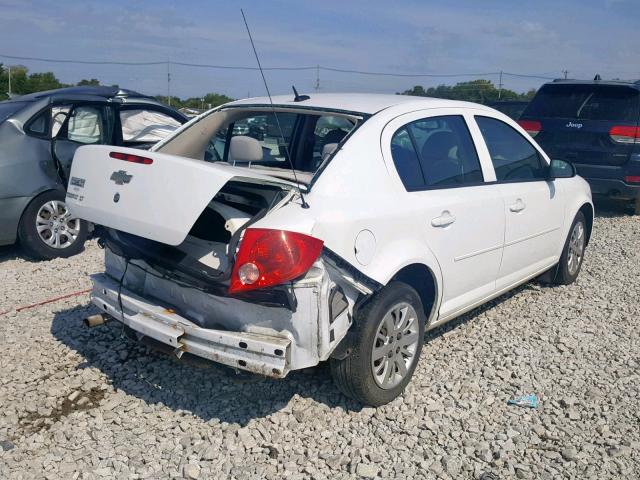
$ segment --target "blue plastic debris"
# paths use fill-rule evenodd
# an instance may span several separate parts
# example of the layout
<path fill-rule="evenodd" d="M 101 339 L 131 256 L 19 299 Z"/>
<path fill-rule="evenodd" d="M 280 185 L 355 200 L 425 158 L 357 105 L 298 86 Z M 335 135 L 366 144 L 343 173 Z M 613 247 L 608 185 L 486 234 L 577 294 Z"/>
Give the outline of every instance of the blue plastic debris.
<path fill-rule="evenodd" d="M 538 405 L 538 397 L 534 394 L 528 394 L 530 395 L 517 396 L 510 399 L 506 402 L 510 405 L 514 405 L 527 408 L 536 408 Z"/>

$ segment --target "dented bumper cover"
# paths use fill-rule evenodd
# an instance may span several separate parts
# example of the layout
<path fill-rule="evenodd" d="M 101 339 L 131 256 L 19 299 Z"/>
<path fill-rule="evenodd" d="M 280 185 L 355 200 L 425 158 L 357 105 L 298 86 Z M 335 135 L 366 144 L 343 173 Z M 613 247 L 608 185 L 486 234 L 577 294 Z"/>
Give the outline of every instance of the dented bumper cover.
<path fill-rule="evenodd" d="M 175 348 L 178 355 L 187 352 L 232 367 L 239 368 L 264 375 L 281 378 L 289 372 L 292 340 L 285 336 L 279 337 L 255 333 L 237 332 L 203 328 L 181 316 L 171 309 L 160 305 L 152 304 L 123 287 L 120 292 L 120 300 L 118 296 L 118 283 L 104 274 L 92 275 L 93 287 L 90 301 L 100 309 L 137 332 Z M 120 303 L 124 312 L 120 311 Z"/>
<path fill-rule="evenodd" d="M 107 249 L 105 253 L 105 273 L 92 275 L 93 287 L 91 301 L 101 310 L 143 336 L 149 337 L 172 347 L 178 356 L 186 352 L 235 368 L 273 377 L 284 378 L 289 371 L 310 367 L 329 358 L 351 325 L 351 312 L 358 294 L 335 270 L 318 260 L 306 276 L 287 286 L 296 307 L 261 304 L 246 298 L 213 294 L 185 285 L 159 273 L 142 260 L 128 261 Z M 341 308 L 336 310 L 335 291 L 340 291 L 343 300 Z"/>

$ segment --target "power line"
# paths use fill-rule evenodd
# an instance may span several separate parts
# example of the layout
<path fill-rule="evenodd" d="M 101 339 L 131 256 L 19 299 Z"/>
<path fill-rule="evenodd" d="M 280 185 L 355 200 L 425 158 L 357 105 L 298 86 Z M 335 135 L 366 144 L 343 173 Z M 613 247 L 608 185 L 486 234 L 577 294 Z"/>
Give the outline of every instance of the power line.
<path fill-rule="evenodd" d="M 498 75 L 500 72 L 478 73 L 466 73 L 444 74 L 413 73 L 396 73 L 380 72 L 356 70 L 344 69 L 320 66 L 320 70 L 342 73 L 357 74 L 375 76 L 406 77 L 427 77 L 440 78 L 463 77 L 476 77 Z"/>
<path fill-rule="evenodd" d="M 26 57 L 0 54 L 0 58 L 6 58 L 16 60 L 20 60 L 37 61 L 51 63 L 79 64 L 98 65 L 115 65 L 138 66 L 143 66 L 166 65 L 167 61 L 136 62 L 128 61 L 93 61 L 65 59 L 56 59 L 37 57 Z M 249 70 L 258 71 L 257 67 L 208 64 L 191 63 L 171 61 L 171 64 L 189 67 L 219 69 L 244 70 Z M 263 70 L 282 70 L 286 71 L 307 70 L 313 70 L 317 68 L 316 66 L 300 67 L 264 67 Z"/>
<path fill-rule="evenodd" d="M 503 72 L 502 71 L 503 75 L 514 77 L 525 78 L 539 79 L 544 80 L 552 80 L 556 78 L 557 77 L 551 77 L 539 75 L 523 74 L 511 73 L 507 72 Z"/>
<path fill-rule="evenodd" d="M 452 78 L 473 77 L 504 76 L 550 80 L 554 78 L 549 76 L 503 72 L 453 73 L 438 74 L 430 73 L 404 73 L 371 71 L 339 68 L 319 65 L 313 66 L 289 66 L 263 67 L 264 71 L 306 71 L 315 70 L 318 79 L 320 70 L 338 73 L 385 77 L 410 78 Z M 29 57 L 1 54 L 0 58 L 5 58 L 15 60 L 37 61 L 51 63 L 98 65 L 147 66 L 168 65 L 169 61 L 152 61 L 144 62 L 122 61 L 99 61 L 45 58 L 41 57 Z M 207 64 L 170 61 L 171 65 L 186 67 L 232 70 L 242 70 L 257 71 L 257 67 L 233 65 Z"/>

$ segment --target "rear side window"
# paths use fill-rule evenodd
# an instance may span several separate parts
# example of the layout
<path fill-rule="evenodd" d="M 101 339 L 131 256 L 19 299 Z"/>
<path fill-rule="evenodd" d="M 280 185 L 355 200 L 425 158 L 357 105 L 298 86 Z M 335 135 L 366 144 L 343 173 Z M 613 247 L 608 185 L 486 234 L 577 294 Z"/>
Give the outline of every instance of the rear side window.
<path fill-rule="evenodd" d="M 394 134 L 391 143 L 391 149 L 392 155 L 396 169 L 404 185 L 407 190 L 413 190 L 420 189 L 425 187 L 425 182 L 418 156 L 414 147 L 407 128 L 403 127 Z"/>
<path fill-rule="evenodd" d="M 624 122 L 637 122 L 640 111 L 640 96 L 637 90 L 629 87 L 601 85 L 562 85 L 546 85 L 541 88 L 525 111 L 523 116 L 579 119 Z"/>
<path fill-rule="evenodd" d="M 483 178 L 477 153 L 463 116 L 442 116 L 423 119 L 411 123 L 398 130 L 392 138 L 391 147 L 394 163 L 406 189 L 411 190 L 430 188 L 466 186 L 481 183 Z"/>
<path fill-rule="evenodd" d="M 30 121 L 29 121 L 27 126 L 25 126 L 25 131 L 30 134 L 37 136 L 46 136 L 48 133 L 48 120 L 50 113 L 47 109 L 41 113 Z"/>
<path fill-rule="evenodd" d="M 546 170 L 538 152 L 524 137 L 509 125 L 499 120 L 488 117 L 477 116 L 476 120 L 488 148 L 495 171 L 497 180 L 506 182 L 538 180 L 546 178 Z"/>

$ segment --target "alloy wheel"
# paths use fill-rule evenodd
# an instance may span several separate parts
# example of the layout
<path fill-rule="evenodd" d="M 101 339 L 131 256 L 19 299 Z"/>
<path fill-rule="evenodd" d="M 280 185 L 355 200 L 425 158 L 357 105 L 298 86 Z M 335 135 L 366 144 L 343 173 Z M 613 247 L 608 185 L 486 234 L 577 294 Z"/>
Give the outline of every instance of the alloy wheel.
<path fill-rule="evenodd" d="M 391 389 L 398 385 L 407 375 L 416 355 L 419 341 L 419 327 L 417 315 L 415 310 L 409 303 L 400 303 L 390 309 L 378 325 L 371 356 L 371 366 L 374 378 L 378 386 L 384 389 Z"/>
<path fill-rule="evenodd" d="M 585 230 L 582 222 L 577 222 L 573 228 L 569 242 L 569 248 L 567 262 L 568 271 L 571 276 L 575 275 L 582 261 L 584 252 L 585 242 Z"/>
<path fill-rule="evenodd" d="M 50 200 L 41 206 L 36 216 L 36 229 L 39 236 L 42 241 L 51 248 L 62 249 L 69 247 L 76 241 L 80 232 L 80 219 L 72 217 L 67 206 L 64 202 L 57 200 Z"/>

